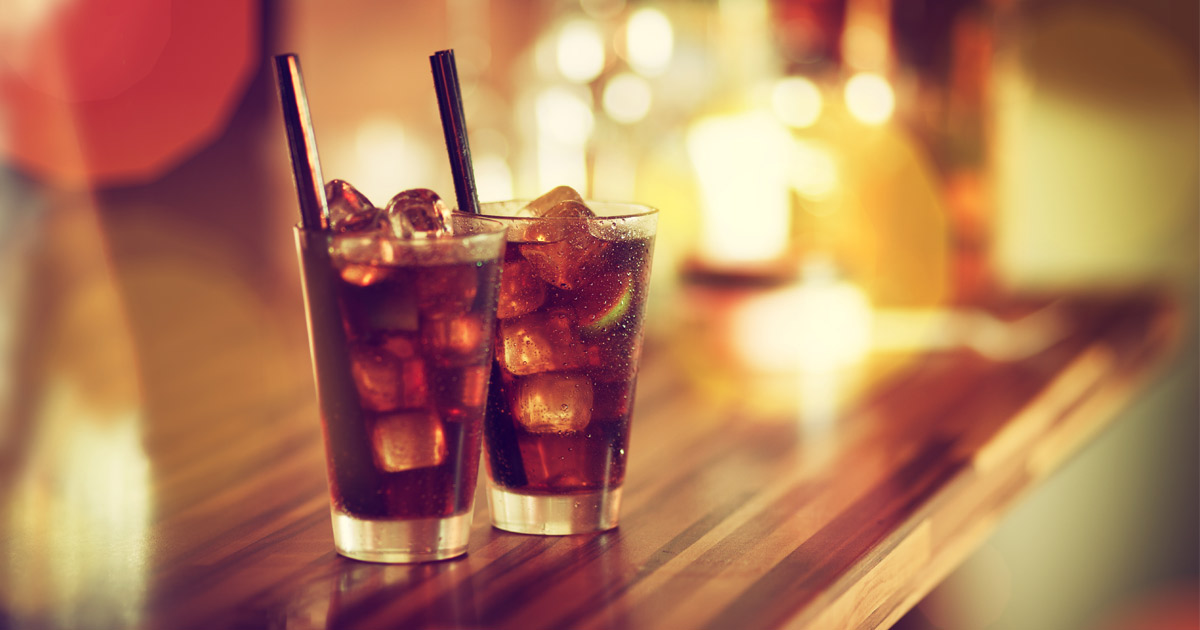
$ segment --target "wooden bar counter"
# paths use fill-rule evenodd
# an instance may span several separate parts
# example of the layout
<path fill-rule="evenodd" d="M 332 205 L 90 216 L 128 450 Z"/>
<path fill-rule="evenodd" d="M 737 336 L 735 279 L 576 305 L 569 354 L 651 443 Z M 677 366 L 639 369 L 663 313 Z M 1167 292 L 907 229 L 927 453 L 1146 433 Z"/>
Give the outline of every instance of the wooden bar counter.
<path fill-rule="evenodd" d="M 213 324 L 218 344 L 192 362 L 175 351 L 193 345 L 177 330 L 175 345 L 141 340 L 146 403 L 135 419 L 110 418 L 55 442 L 59 465 L 38 464 L 38 449 L 30 447 L 24 473 L 5 486 L 3 619 L 5 627 L 281 628 L 883 628 L 892 625 L 979 545 L 1016 502 L 1099 432 L 1177 347 L 1181 316 L 1169 301 L 1152 296 L 1110 296 L 998 302 L 989 311 L 1002 323 L 1051 307 L 1062 324 L 1063 335 L 1026 356 L 998 359 L 969 348 L 952 347 L 921 353 L 867 379 L 821 431 L 799 408 L 766 410 L 715 398 L 668 346 L 678 340 L 649 339 L 639 387 L 620 527 L 601 534 L 552 537 L 516 535 L 493 529 L 480 491 L 468 556 L 419 566 L 371 564 L 341 558 L 333 550 L 320 430 L 305 347 L 288 324 L 286 343 L 270 344 L 244 329 Z M 191 388 L 171 386 L 185 372 Z"/>

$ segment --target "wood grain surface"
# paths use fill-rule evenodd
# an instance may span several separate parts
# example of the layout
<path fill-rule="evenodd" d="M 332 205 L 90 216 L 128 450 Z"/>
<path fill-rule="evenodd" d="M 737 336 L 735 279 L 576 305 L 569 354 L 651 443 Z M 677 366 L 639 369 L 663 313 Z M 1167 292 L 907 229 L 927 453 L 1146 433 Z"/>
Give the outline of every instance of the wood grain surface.
<path fill-rule="evenodd" d="M 294 343 L 298 313 L 265 312 L 229 313 L 209 323 L 208 352 L 186 356 L 187 330 L 133 336 L 142 357 L 143 405 L 127 412 L 114 405 L 89 424 L 62 427 L 65 434 L 90 436 L 84 447 L 69 438 L 30 442 L 26 463 L 5 482 L 3 620 L 13 627 L 277 628 L 877 628 L 892 625 L 976 547 L 1014 503 L 1100 431 L 1176 344 L 1176 314 L 1165 301 L 1144 295 L 1054 299 L 1052 307 L 1067 325 L 1064 337 L 1024 359 L 999 361 L 962 348 L 923 353 L 871 376 L 825 431 L 814 430 L 799 412 L 713 402 L 705 384 L 681 368 L 666 339 L 650 339 L 640 380 L 620 528 L 606 533 L 561 537 L 523 536 L 493 529 L 480 491 L 467 557 L 419 565 L 368 564 L 341 558 L 333 550 L 322 446 L 306 350 Z M 1036 301 L 998 301 L 991 310 L 1003 320 L 1047 305 Z M 263 337 L 250 322 L 273 317 L 286 319 L 286 335 Z M 135 332 L 146 309 L 130 306 Z"/>

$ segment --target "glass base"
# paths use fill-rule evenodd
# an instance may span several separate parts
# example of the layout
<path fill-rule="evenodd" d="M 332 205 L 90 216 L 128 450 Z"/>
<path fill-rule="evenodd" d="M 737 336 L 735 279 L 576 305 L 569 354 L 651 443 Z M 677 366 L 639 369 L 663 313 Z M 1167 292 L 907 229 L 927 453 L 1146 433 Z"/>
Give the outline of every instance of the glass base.
<path fill-rule="evenodd" d="M 462 555 L 466 553 L 472 518 L 472 510 L 460 515 L 441 518 L 378 520 L 363 519 L 332 510 L 333 532 L 337 553 L 356 560 L 381 563 L 412 563 L 442 560 Z"/>
<path fill-rule="evenodd" d="M 543 535 L 565 535 L 603 531 L 617 527 L 622 488 L 566 495 L 539 495 L 521 494 L 507 489 L 490 486 L 488 497 L 493 527 L 516 533 Z"/>

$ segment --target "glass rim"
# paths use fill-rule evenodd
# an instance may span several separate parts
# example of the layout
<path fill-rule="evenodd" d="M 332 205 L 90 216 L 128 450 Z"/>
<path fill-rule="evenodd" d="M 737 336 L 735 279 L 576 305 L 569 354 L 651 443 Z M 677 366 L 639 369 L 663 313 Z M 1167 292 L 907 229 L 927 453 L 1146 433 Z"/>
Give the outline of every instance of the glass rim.
<path fill-rule="evenodd" d="M 375 232 L 347 232 L 337 233 L 330 230 L 318 228 L 306 228 L 300 223 L 293 224 L 293 229 L 310 237 L 317 237 L 324 236 L 330 239 L 381 239 L 416 246 L 431 246 L 439 242 L 468 240 L 472 237 L 489 237 L 496 234 L 504 235 L 508 228 L 504 222 L 497 218 L 454 210 L 451 218 L 462 218 L 467 220 L 479 222 L 492 228 L 486 230 L 463 232 L 454 232 L 450 234 L 435 238 L 420 237 L 416 238 L 405 238 L 397 236 L 389 231 L 382 234 Z"/>
<path fill-rule="evenodd" d="M 496 220 L 557 221 L 578 221 L 579 217 L 548 217 L 520 216 L 487 212 L 488 206 L 502 206 L 511 205 L 514 211 L 523 207 L 533 200 L 532 198 L 519 198 L 515 199 L 480 203 L 479 217 Z M 584 199 L 585 205 L 610 206 L 625 207 L 641 209 L 640 212 L 623 213 L 612 215 L 601 215 L 585 218 L 586 221 L 604 221 L 643 218 L 659 214 L 659 209 L 644 203 L 634 202 Z"/>

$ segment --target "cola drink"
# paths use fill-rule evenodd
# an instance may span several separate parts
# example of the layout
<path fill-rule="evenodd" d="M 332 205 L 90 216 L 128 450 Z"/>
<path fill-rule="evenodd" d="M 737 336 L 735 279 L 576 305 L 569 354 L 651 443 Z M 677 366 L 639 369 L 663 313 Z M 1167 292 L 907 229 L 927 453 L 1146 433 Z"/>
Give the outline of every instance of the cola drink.
<path fill-rule="evenodd" d="M 620 491 L 624 481 L 637 372 L 642 349 L 645 310 L 657 216 L 654 210 L 638 205 L 585 202 L 561 187 L 526 205 L 514 202 L 483 205 L 484 214 L 508 224 L 508 241 L 504 255 L 485 430 L 485 456 L 493 524 L 502 529 L 524 533 L 565 534 L 608 529 L 617 525 Z"/>
<path fill-rule="evenodd" d="M 446 517 L 469 511 L 474 494 L 486 391 L 485 367 L 490 358 L 491 305 L 496 301 L 499 262 L 465 260 L 443 264 L 375 264 L 384 271 L 368 284 L 339 277 L 336 283 L 336 297 L 349 355 L 349 366 L 354 388 L 336 393 L 349 405 L 358 405 L 362 418 L 361 424 L 325 418 L 325 432 L 333 444 L 356 444 L 357 448 L 332 449 L 329 462 L 330 491 L 334 509 L 357 517 L 377 519 Z M 441 277 L 457 278 L 442 300 L 425 303 L 419 298 L 423 283 Z M 339 257 L 334 249 L 333 268 L 341 272 L 360 264 Z"/>
<path fill-rule="evenodd" d="M 412 562 L 452 557 L 465 552 L 478 472 L 504 233 L 503 225 L 471 215 L 450 214 L 431 191 L 415 191 L 409 197 L 425 199 L 427 210 L 405 208 L 403 233 L 396 233 L 386 211 L 376 209 L 344 182 L 331 182 L 330 199 L 338 201 L 330 232 L 295 229 L 304 285 L 314 370 L 325 441 L 335 545 L 341 554 L 358 559 L 383 562 Z"/>

